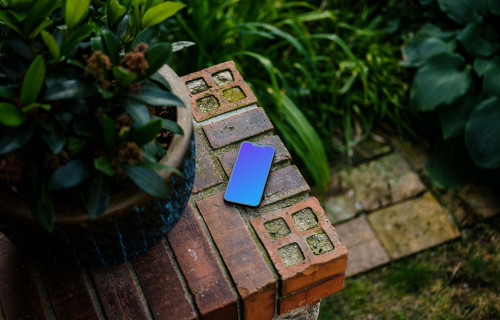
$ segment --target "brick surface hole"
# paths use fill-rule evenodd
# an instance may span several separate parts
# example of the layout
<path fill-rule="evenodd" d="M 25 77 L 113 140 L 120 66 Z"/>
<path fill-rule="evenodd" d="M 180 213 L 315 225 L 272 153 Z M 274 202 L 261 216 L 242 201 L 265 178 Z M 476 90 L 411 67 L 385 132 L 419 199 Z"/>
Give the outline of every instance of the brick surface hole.
<path fill-rule="evenodd" d="M 220 106 L 219 102 L 216 97 L 212 95 L 209 95 L 204 97 L 197 100 L 197 105 L 200 110 L 204 113 L 206 113 L 217 110 Z"/>
<path fill-rule="evenodd" d="M 315 228 L 318 224 L 318 220 L 316 216 L 313 212 L 311 208 L 305 208 L 293 214 L 292 215 L 293 220 L 300 230 L 307 230 Z"/>
<path fill-rule="evenodd" d="M 239 86 L 238 86 L 223 91 L 223 95 L 229 103 L 231 103 L 239 101 L 247 97 Z"/>
<path fill-rule="evenodd" d="M 278 249 L 278 253 L 283 262 L 284 266 L 286 267 L 290 267 L 297 264 L 305 259 L 303 254 L 298 244 L 296 243 L 292 243 L 287 245 L 286 245 Z"/>
<path fill-rule="evenodd" d="M 221 71 L 216 73 L 212 75 L 212 77 L 217 84 L 218 85 L 220 86 L 226 83 L 228 83 L 234 81 L 234 78 L 230 70 L 228 69 Z"/>
<path fill-rule="evenodd" d="M 288 226 L 283 218 L 278 218 L 264 223 L 264 226 L 266 230 L 269 234 L 271 238 L 271 239 L 275 240 L 285 236 L 291 233 L 291 232 Z"/>
<path fill-rule="evenodd" d="M 331 241 L 326 233 L 322 230 L 320 230 L 315 234 L 311 236 L 309 236 L 306 240 L 309 247 L 314 254 L 317 255 L 323 254 L 330 251 L 334 249 L 334 247 Z"/>
<path fill-rule="evenodd" d="M 197 94 L 205 91 L 209 89 L 208 85 L 207 84 L 203 78 L 198 78 L 191 81 L 186 82 L 186 85 L 191 94 Z"/>

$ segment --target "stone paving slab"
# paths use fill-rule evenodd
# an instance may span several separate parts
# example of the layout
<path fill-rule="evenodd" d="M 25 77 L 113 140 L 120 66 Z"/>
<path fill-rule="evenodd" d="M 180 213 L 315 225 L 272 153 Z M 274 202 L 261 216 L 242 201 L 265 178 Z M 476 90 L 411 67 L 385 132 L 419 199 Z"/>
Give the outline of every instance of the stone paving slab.
<path fill-rule="evenodd" d="M 345 246 L 349 248 L 349 259 L 346 274 L 348 277 L 374 268 L 389 262 L 390 261 L 390 257 L 387 253 L 369 224 L 365 216 L 340 224 L 336 224 L 335 227 Z"/>
<path fill-rule="evenodd" d="M 396 152 L 382 158 L 361 165 L 339 173 L 341 177 L 343 186 L 353 191 L 354 199 L 358 201 L 363 210 L 371 211 L 392 203 L 403 200 L 421 193 L 425 188 L 419 177 L 399 154 Z"/>
<path fill-rule="evenodd" d="M 324 206 L 326 213 L 330 219 L 333 224 L 346 220 L 353 218 L 359 210 L 356 206 L 357 203 L 353 197 L 353 192 L 344 192 L 344 193 L 328 197 L 324 202 Z"/>
<path fill-rule="evenodd" d="M 368 216 L 368 220 L 384 246 L 392 258 L 396 259 L 414 253 L 459 237 L 460 233 L 445 211 L 430 193 L 426 193 L 418 199 L 409 200 L 374 212 Z"/>

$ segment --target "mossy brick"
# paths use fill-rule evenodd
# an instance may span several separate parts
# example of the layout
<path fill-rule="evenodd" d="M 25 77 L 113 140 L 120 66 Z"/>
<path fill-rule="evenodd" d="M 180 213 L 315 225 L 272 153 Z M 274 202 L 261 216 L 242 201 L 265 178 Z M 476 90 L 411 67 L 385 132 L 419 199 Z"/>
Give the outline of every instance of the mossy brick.
<path fill-rule="evenodd" d="M 302 306 L 310 304 L 328 296 L 336 292 L 342 290 L 345 278 L 345 274 L 343 272 L 342 274 L 336 275 L 316 285 L 306 289 L 284 298 L 281 298 L 279 302 L 279 315 L 284 314 Z"/>
<path fill-rule="evenodd" d="M 394 135 L 389 138 L 394 147 L 399 150 L 403 156 L 410 164 L 415 170 L 419 171 L 423 171 L 425 167 L 429 154 L 428 150 L 423 147 L 416 144 L 403 139 Z"/>
<path fill-rule="evenodd" d="M 196 160 L 196 165 L 195 180 L 193 188 L 193 195 L 212 186 L 219 184 L 223 182 L 210 158 L 208 153 L 200 139 L 197 133 L 195 133 Z"/>
<path fill-rule="evenodd" d="M 460 197 L 467 203 L 474 213 L 478 216 L 482 218 L 488 218 L 494 216 L 500 212 L 500 204 L 499 189 L 495 190 L 492 188 L 481 185 L 475 184 L 469 184 L 462 188 L 459 192 Z"/>
<path fill-rule="evenodd" d="M 396 259 L 401 257 L 406 256 L 459 237 L 460 233 L 446 212 L 430 193 L 426 193 L 418 199 L 408 200 L 393 206 L 379 210 L 368 215 L 368 220 L 380 240 L 392 258 Z"/>
<path fill-rule="evenodd" d="M 262 108 L 256 108 L 251 110 L 214 123 L 204 126 L 203 129 L 211 146 L 215 149 L 249 138 L 256 135 L 275 130 L 269 119 Z"/>
<path fill-rule="evenodd" d="M 357 213 L 359 211 L 356 207 L 356 201 L 353 196 L 347 192 L 330 196 L 328 195 L 324 203 L 324 208 L 327 215 L 330 219 L 333 224 L 346 220 L 353 218 Z"/>
<path fill-rule="evenodd" d="M 79 269 L 65 270 L 56 267 L 48 266 L 42 266 L 42 275 L 56 315 L 57 319 L 65 319 L 86 320 L 99 319 L 98 313 L 92 299 L 88 284 L 84 275 L 84 271 Z"/>
<path fill-rule="evenodd" d="M 133 261 L 133 262 L 140 284 L 152 313 L 155 319 L 196 319 L 195 311 L 191 305 L 177 273 L 167 251 L 165 244 L 160 242 Z"/>
<path fill-rule="evenodd" d="M 339 172 L 343 185 L 352 190 L 354 199 L 358 201 L 363 210 L 371 211 L 390 204 L 396 202 L 415 196 L 425 190 L 425 187 L 416 173 L 414 173 L 404 159 L 396 152 L 381 158 L 350 169 Z"/>
<path fill-rule="evenodd" d="M 347 267 L 346 274 L 348 277 L 374 268 L 387 263 L 390 261 L 390 257 L 387 253 L 366 219 L 366 216 L 363 216 L 341 224 L 336 224 L 335 227 L 345 246 L 349 248 L 349 262 Z"/>
<path fill-rule="evenodd" d="M 257 103 L 257 99 L 238 71 L 233 61 L 228 61 L 188 75 L 181 77 L 182 81 L 186 84 L 191 97 L 192 103 L 193 117 L 199 122 L 213 117 L 226 112 Z"/>
<path fill-rule="evenodd" d="M 29 266 L 18 248 L 15 247 L 6 237 L 0 239 L 0 305 L 3 309 L 4 315 L 7 320 L 14 319 L 47 319 L 47 313 L 41 299 L 41 295 Z"/>
<path fill-rule="evenodd" d="M 285 208 L 253 218 L 250 222 L 270 257 L 281 279 L 281 296 L 286 296 L 317 284 L 334 276 L 345 272 L 347 264 L 348 252 L 346 248 L 341 242 L 335 230 L 327 218 L 320 204 L 316 198 L 310 197 L 288 208 Z M 271 237 L 265 228 L 265 223 L 277 219 L 283 219 L 292 231 L 285 236 L 275 239 Z M 318 224 L 312 228 L 304 230 L 294 221 L 293 215 L 305 209 L 310 209 L 316 217 Z M 291 262 L 285 260 L 289 259 L 278 251 L 292 244 L 296 244 L 305 258 L 298 262 L 292 258 L 297 255 L 290 251 Z M 307 239 L 319 235 L 326 238 L 309 244 Z"/>
<path fill-rule="evenodd" d="M 122 264 L 105 268 L 95 269 L 90 271 L 94 283 L 105 314 L 108 319 L 148 319 L 147 308 L 142 301 L 137 288 L 134 282 L 131 270 L 127 267 L 126 262 Z"/>
<path fill-rule="evenodd" d="M 273 171 L 269 175 L 268 180 L 264 190 L 262 202 L 261 202 L 260 206 L 268 205 L 276 202 L 302 193 L 306 193 L 310 191 L 310 188 L 300 173 L 296 166 L 292 165 Z"/>
<path fill-rule="evenodd" d="M 225 202 L 223 198 L 223 191 L 196 203 L 204 219 L 212 237 L 229 271 L 243 302 L 243 319 L 271 319 L 274 314 L 276 294 L 276 285 L 274 277 L 252 237 L 238 210 L 231 204 Z"/>
<path fill-rule="evenodd" d="M 170 244 L 190 290 L 193 294 L 197 306 L 201 316 L 204 319 L 237 319 L 238 317 L 236 298 L 232 292 L 228 283 L 217 261 L 199 221 L 195 216 L 192 208 L 189 203 L 180 219 L 173 229 L 168 234 L 168 240 Z"/>
<path fill-rule="evenodd" d="M 279 137 L 277 136 L 272 136 L 256 142 L 258 143 L 271 146 L 275 148 L 275 155 L 273 159 L 273 164 L 276 164 L 291 160 L 291 156 Z M 238 154 L 238 149 L 226 152 L 218 156 L 218 158 L 224 170 L 228 177 L 229 177 L 231 173 Z"/>

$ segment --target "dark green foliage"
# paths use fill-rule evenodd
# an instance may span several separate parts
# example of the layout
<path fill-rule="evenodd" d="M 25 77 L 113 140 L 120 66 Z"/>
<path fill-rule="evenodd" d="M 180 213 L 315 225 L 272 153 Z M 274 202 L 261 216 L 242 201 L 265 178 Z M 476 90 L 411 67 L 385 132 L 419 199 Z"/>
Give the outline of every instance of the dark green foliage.
<path fill-rule="evenodd" d="M 0 1 L 0 162 L 1 188 L 14 190 L 22 198 L 27 198 L 33 215 L 48 232 L 54 228 L 54 205 L 67 199 L 82 199 L 82 206 L 86 208 L 92 219 L 98 218 L 106 209 L 112 193 L 135 184 L 148 193 L 161 198 L 169 198 L 168 185 L 154 170 L 177 170 L 160 165 L 157 160 L 166 153 L 162 148 L 157 148 L 154 142 L 163 127 L 181 135 L 182 131 L 174 121 L 158 119 L 147 106 L 184 106 L 181 100 L 173 94 L 157 72 L 170 58 L 173 46 L 159 37 L 163 21 L 182 8 L 183 4 L 161 0 L 95 1 L 24 0 L 20 1 Z"/>
<path fill-rule="evenodd" d="M 434 112 L 439 118 L 442 131 L 442 142 L 437 145 L 427 164 L 427 173 L 435 185 L 442 188 L 458 188 L 478 176 L 490 176 L 500 174 L 500 104 L 498 100 L 500 93 L 500 27 L 496 1 L 452 0 L 430 1 L 429 7 L 440 8 L 445 15 L 443 19 L 434 19 L 429 23 L 422 26 L 420 30 L 411 37 L 404 48 L 405 59 L 402 65 L 418 68 L 413 83 L 411 94 L 411 103 L 414 110 Z"/>

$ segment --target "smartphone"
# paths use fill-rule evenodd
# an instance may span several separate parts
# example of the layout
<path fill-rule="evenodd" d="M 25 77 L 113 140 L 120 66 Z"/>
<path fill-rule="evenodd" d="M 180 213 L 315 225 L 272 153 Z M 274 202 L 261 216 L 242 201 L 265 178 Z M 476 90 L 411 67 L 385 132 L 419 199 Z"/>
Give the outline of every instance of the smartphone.
<path fill-rule="evenodd" d="M 225 201 L 252 207 L 256 207 L 260 204 L 273 160 L 275 152 L 274 147 L 246 141 L 241 144 L 228 184 L 224 197 Z"/>

